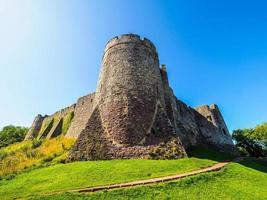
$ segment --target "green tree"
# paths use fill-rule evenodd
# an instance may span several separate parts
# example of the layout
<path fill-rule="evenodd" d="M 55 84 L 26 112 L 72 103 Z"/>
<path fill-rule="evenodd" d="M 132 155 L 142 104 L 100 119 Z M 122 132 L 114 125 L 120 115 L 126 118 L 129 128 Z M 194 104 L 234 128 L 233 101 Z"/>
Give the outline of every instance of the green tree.
<path fill-rule="evenodd" d="M 251 129 L 242 129 L 234 130 L 232 136 L 236 143 L 236 145 L 241 152 L 250 156 L 256 157 L 260 157 L 267 156 L 267 123 L 262 123 L 264 124 L 257 125 L 255 128 Z"/>
<path fill-rule="evenodd" d="M 262 141 L 266 143 L 267 145 L 267 122 L 264 123 L 256 126 L 253 132 L 253 136 L 254 138 Z"/>
<path fill-rule="evenodd" d="M 16 142 L 22 141 L 24 138 L 28 130 L 28 128 L 18 126 L 8 125 L 10 126 L 5 126 L 0 132 L 0 148 L 7 146 Z"/>

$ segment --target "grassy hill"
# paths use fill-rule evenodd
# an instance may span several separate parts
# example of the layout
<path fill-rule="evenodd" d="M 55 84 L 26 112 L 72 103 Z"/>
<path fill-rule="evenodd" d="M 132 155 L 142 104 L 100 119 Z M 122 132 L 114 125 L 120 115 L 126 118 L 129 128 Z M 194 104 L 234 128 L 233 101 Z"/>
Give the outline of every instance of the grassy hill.
<path fill-rule="evenodd" d="M 49 166 L 49 165 L 64 162 L 67 156 L 69 150 L 72 146 L 76 140 L 70 138 L 66 138 L 61 136 L 50 140 L 44 139 L 46 140 L 41 140 L 25 141 L 13 144 L 6 147 L 0 149 L 0 179 L 10 179 L 20 173 L 31 170 L 35 168 L 39 168 Z"/>
<path fill-rule="evenodd" d="M 218 200 L 225 199 L 240 199 L 263 200 L 267 199 L 267 163 L 257 161 L 253 159 L 246 159 L 240 163 L 234 163 L 230 164 L 220 171 L 218 172 L 206 173 L 176 181 L 148 186 L 135 187 L 128 189 L 118 189 L 109 191 L 99 192 L 88 194 L 68 193 L 64 193 L 47 196 L 37 196 L 32 199 L 39 200 L 47 200 L 89 199 L 141 199 L 139 200 L 148 199 L 193 199 L 203 200 L 218 199 Z"/>
<path fill-rule="evenodd" d="M 231 159 L 228 155 L 221 154 L 216 151 L 201 149 L 191 149 L 189 153 L 190 158 L 174 160 L 122 160 L 100 161 L 84 161 L 64 164 L 68 151 L 75 141 L 63 137 L 59 137 L 51 140 L 45 140 L 41 142 L 33 141 L 20 142 L 7 147 L 0 150 L 0 199 L 14 199 L 16 198 L 58 200 L 73 199 L 267 199 L 267 162 L 261 161 L 250 158 L 246 159 L 240 163 L 232 163 L 225 167 L 221 171 L 203 174 L 177 181 L 147 186 L 135 187 L 128 189 L 121 189 L 99 192 L 88 194 L 68 193 L 67 190 L 73 189 L 118 183 L 122 183 L 136 180 L 147 179 L 182 173 L 192 171 L 210 166 L 219 161 Z"/>
<path fill-rule="evenodd" d="M 215 161 L 193 158 L 184 158 L 186 159 L 172 160 L 122 160 L 78 162 L 66 164 L 59 164 L 22 173 L 18 175 L 11 180 L 4 180 L 0 181 L 0 196 L 4 199 L 9 199 L 29 196 L 33 194 L 39 194 L 52 193 L 56 191 L 102 185 L 115 183 L 119 183 L 142 179 L 146 179 L 163 176 L 181 173 L 191 171 L 213 165 Z"/>

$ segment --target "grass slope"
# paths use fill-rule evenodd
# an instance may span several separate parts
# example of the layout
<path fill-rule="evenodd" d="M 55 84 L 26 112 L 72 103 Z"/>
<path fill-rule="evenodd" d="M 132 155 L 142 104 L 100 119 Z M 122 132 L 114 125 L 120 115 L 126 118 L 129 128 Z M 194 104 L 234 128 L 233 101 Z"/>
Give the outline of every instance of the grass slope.
<path fill-rule="evenodd" d="M 34 167 L 44 167 L 53 163 L 61 162 L 61 160 L 65 161 L 64 160 L 69 150 L 72 146 L 76 140 L 70 138 L 66 138 L 61 136 L 50 140 L 45 139 L 41 141 L 25 141 L 18 143 L 13 144 L 5 148 L 0 148 L 0 179 L 8 179 L 13 177 L 17 174 L 22 172 L 26 170 L 29 170 Z M 38 143 L 38 145 L 35 144 Z"/>
<path fill-rule="evenodd" d="M 267 199 L 267 163 L 261 163 L 251 159 L 247 159 L 239 163 L 234 163 L 230 164 L 218 172 L 207 173 L 183 179 L 183 180 L 149 186 L 143 186 L 126 189 L 120 189 L 89 194 L 67 193 L 63 193 L 50 196 L 34 197 L 35 200 L 43 199 L 41 200 L 52 200 L 85 199 L 141 199 L 139 200 L 148 199 L 188 199 L 192 200 L 196 199 L 200 200 L 213 199 L 249 199 L 253 200 L 255 199 L 260 200 Z"/>
<path fill-rule="evenodd" d="M 18 175 L 11 180 L 4 180 L 0 181 L 0 195 L 1 199 L 10 199 L 28 196 L 35 194 L 44 194 L 62 190 L 102 185 L 125 182 L 136 180 L 145 179 L 181 173 L 191 171 L 213 165 L 216 162 L 211 160 L 192 158 L 183 158 L 185 159 L 171 160 L 122 160 L 100 161 L 77 162 L 66 164 L 59 164 L 44 168 L 37 169 L 27 172 Z"/>

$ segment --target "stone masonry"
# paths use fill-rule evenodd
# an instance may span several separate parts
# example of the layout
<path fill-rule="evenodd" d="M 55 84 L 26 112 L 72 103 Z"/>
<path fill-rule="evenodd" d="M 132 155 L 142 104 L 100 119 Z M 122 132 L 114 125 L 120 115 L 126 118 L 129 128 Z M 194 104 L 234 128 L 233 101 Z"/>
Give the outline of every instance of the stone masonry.
<path fill-rule="evenodd" d="M 69 108 L 67 113 L 72 112 L 74 116 L 70 124 L 65 136 L 77 138 L 76 143 L 70 153 L 70 160 L 86 160 L 109 159 L 132 158 L 172 159 L 186 156 L 186 149 L 193 146 L 211 146 L 221 151 L 234 152 L 234 146 L 231 137 L 223 118 L 217 105 L 201 106 L 194 109 L 189 107 L 184 103 L 176 98 L 169 84 L 166 65 L 159 66 L 159 61 L 156 49 L 152 42 L 145 38 L 141 39 L 138 35 L 130 34 L 126 34 L 119 37 L 115 37 L 108 42 L 105 48 L 96 92 L 92 94 L 80 98 L 77 103 Z M 65 114 L 46 116 L 38 115 L 35 119 L 32 126 L 25 139 L 29 139 L 41 137 L 55 137 L 61 134 L 60 131 L 66 117 L 66 111 Z"/>

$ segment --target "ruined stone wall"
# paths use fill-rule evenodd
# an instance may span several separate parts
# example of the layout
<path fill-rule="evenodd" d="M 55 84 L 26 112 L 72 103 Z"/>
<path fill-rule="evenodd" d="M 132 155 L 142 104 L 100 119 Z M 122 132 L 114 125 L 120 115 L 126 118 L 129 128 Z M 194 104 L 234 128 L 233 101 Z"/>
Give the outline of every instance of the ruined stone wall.
<path fill-rule="evenodd" d="M 53 115 L 49 116 L 47 114 L 44 118 L 40 131 L 39 130 L 37 137 L 35 138 L 39 139 L 42 138 L 46 138 L 48 134 L 52 128 L 55 121 L 55 118 L 54 120 Z"/>
<path fill-rule="evenodd" d="M 176 117 L 177 131 L 183 143 L 186 147 L 193 146 L 197 145 L 199 142 L 201 137 L 199 127 L 197 122 L 195 113 L 192 108 L 189 107 L 184 103 L 182 101 L 175 98 L 177 107 L 175 114 Z"/>
<path fill-rule="evenodd" d="M 194 113 L 195 117 L 195 121 L 196 121 L 199 128 L 199 134 L 201 137 L 198 142 L 197 145 L 206 146 L 208 147 L 211 144 L 223 144 L 222 141 L 218 140 L 218 138 L 222 138 L 223 136 L 218 129 L 212 122 L 208 120 L 196 111 L 193 108 L 192 111 Z"/>
<path fill-rule="evenodd" d="M 37 137 L 42 125 L 43 121 L 45 117 L 41 116 L 43 115 L 38 114 L 35 118 L 32 125 L 29 130 L 27 134 L 26 135 L 24 140 L 30 140 Z"/>
<path fill-rule="evenodd" d="M 177 107 L 174 95 L 172 89 L 170 88 L 168 79 L 167 70 L 165 65 L 162 65 L 160 70 L 162 79 L 164 95 L 165 105 L 167 115 L 171 122 L 175 130 L 176 128 L 177 130 L 177 123 L 176 125 L 177 118 L 175 114 L 176 112 Z"/>
<path fill-rule="evenodd" d="M 210 134 L 213 142 L 219 144 L 224 144 L 233 145 L 233 143 L 229 132 L 223 118 L 217 105 L 213 104 L 209 106 L 206 105 L 195 108 L 196 111 L 204 117 L 216 127 L 216 133 Z"/>
<path fill-rule="evenodd" d="M 171 89 L 166 82 L 164 88 L 165 100 L 167 112 L 170 119 L 173 119 L 173 126 L 176 132 L 181 140 L 183 144 L 186 148 L 193 146 L 204 146 L 208 147 L 210 145 L 216 146 L 221 149 L 225 147 L 233 147 L 233 144 L 231 136 L 228 131 L 227 127 L 219 110 L 218 106 L 214 105 L 208 106 L 202 106 L 195 109 L 189 107 L 184 103 L 176 98 L 173 93 Z M 163 74 L 163 80 L 167 78 L 167 73 L 164 69 Z M 234 148 L 230 148 L 231 151 Z"/>
<path fill-rule="evenodd" d="M 32 125 L 25 138 L 25 140 L 29 140 L 35 138 L 50 138 L 55 137 L 63 133 L 62 130 L 63 126 L 67 126 L 67 129 L 66 137 L 72 137 L 77 138 L 81 132 L 85 127 L 85 126 L 88 121 L 93 110 L 94 93 L 85 96 L 78 99 L 77 103 L 65 108 L 58 111 L 51 115 L 47 115 L 43 116 L 38 114 Z M 72 118 L 70 122 L 68 120 L 69 126 L 63 123 L 67 122 L 66 121 L 66 117 Z M 67 116 L 68 115 L 73 115 L 73 117 Z"/>
<path fill-rule="evenodd" d="M 107 43 L 104 54 L 95 98 L 95 103 L 99 106 L 101 117 L 103 121 L 103 125 L 112 140 L 119 143 L 126 144 L 136 144 L 140 143 L 149 131 L 150 126 L 153 122 L 157 101 L 159 101 L 162 107 L 165 108 L 162 81 L 159 66 L 158 56 L 154 46 L 148 39 L 141 39 L 138 35 L 129 34 L 114 38 Z"/>
<path fill-rule="evenodd" d="M 46 120 L 49 124 L 45 131 L 43 133 L 39 133 L 39 138 L 50 138 L 55 137 L 61 134 L 62 132 L 62 126 L 64 117 L 68 114 L 72 112 L 74 112 L 75 106 L 75 104 L 74 104 L 70 106 L 60 110 L 55 113 L 51 115 L 46 117 L 44 121 L 45 122 Z"/>
<path fill-rule="evenodd" d="M 186 104 L 179 100 L 176 100 L 177 108 L 176 119 L 177 127 L 177 131 L 180 138 L 183 144 L 186 148 L 192 146 L 204 146 L 208 147 L 212 145 L 224 151 L 232 151 L 233 144 L 231 136 L 228 132 L 223 131 L 222 127 L 223 128 L 228 131 L 220 112 L 218 106 L 202 106 L 195 109 L 187 106 Z"/>
<path fill-rule="evenodd" d="M 55 137 L 61 134 L 63 121 L 64 117 L 68 114 L 72 112 L 74 112 L 75 106 L 75 104 L 73 104 L 73 105 L 60 110 L 53 114 L 48 116 L 48 115 L 43 116 L 38 114 L 34 121 L 25 138 L 25 140 L 29 140 L 35 138 L 50 138 Z"/>
<path fill-rule="evenodd" d="M 211 122 L 216 126 L 217 126 L 217 121 L 215 120 L 215 116 L 214 116 L 211 108 L 209 107 L 211 106 L 206 105 L 202 105 L 204 106 L 201 106 L 194 108 L 196 111 L 206 118 L 207 118 L 207 120 Z"/>
<path fill-rule="evenodd" d="M 80 98 L 79 98 L 76 104 L 74 112 L 74 118 L 68 131 L 66 135 L 66 137 L 72 137 L 77 138 L 81 132 L 85 127 L 86 123 L 87 123 L 93 110 L 94 93 L 93 93 Z"/>
<path fill-rule="evenodd" d="M 222 131 L 225 135 L 229 135 L 230 134 L 225 122 L 221 113 L 220 110 L 216 104 L 212 104 L 211 106 L 210 104 L 210 110 L 211 108 L 213 115 L 215 123 L 216 121 L 216 125 L 219 129 L 223 130 Z"/>

